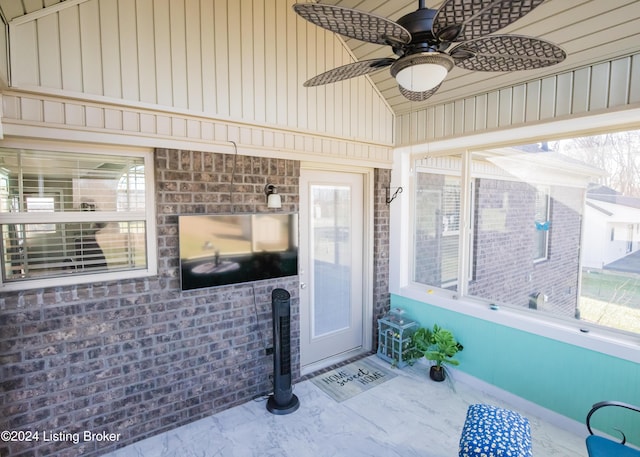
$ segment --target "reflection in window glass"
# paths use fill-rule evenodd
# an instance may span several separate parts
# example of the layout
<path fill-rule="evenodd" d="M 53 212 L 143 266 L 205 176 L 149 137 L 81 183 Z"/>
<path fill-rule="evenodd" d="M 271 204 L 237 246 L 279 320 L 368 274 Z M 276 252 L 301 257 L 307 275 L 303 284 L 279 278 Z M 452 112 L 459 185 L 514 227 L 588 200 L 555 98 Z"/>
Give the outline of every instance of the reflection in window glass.
<path fill-rule="evenodd" d="M 503 305 L 528 309 L 567 319 L 578 319 L 625 331 L 640 333 L 640 160 L 640 130 L 526 145 L 486 149 L 468 153 L 470 176 L 468 185 L 460 187 L 458 166 L 450 166 L 459 158 L 420 159 L 416 165 L 414 282 L 445 288 L 458 280 L 457 275 L 446 275 L 445 259 L 452 264 L 467 261 L 470 274 L 462 289 L 465 294 Z M 450 213 L 461 207 L 469 207 L 471 216 L 468 226 L 462 227 Z M 468 256 L 460 256 L 459 247 L 464 236 L 470 246 Z M 446 244 L 447 234 L 456 237 L 455 248 Z M 446 162 L 450 165 L 446 172 L 441 164 Z"/>
<path fill-rule="evenodd" d="M 559 184 L 543 186 L 541 182 L 528 182 L 517 178 L 517 170 L 509 169 L 513 162 L 497 156 L 479 160 L 483 173 L 475 178 L 474 246 L 472 258 L 474 263 L 475 279 L 468 287 L 469 294 L 491 301 L 533 309 L 543 309 L 565 317 L 574 317 L 576 312 L 579 262 L 579 242 L 581 222 L 580 212 L 585 189 Z M 526 168 L 531 169 L 536 164 L 528 163 Z M 544 179 L 539 172 L 535 180 Z M 545 257 L 546 262 L 536 262 Z M 550 248 L 547 253 L 547 240 Z"/>
<path fill-rule="evenodd" d="M 26 196 L 26 210 L 31 213 L 38 212 L 54 212 L 56 207 L 56 196 Z M 55 232 L 55 224 L 33 224 L 34 229 L 28 233 L 33 234 L 51 233 Z"/>
<path fill-rule="evenodd" d="M 135 165 L 126 170 L 122 175 L 119 180 L 117 188 L 117 207 L 118 211 L 123 211 L 144 210 L 145 206 L 145 177 L 143 165 Z"/>
<path fill-rule="evenodd" d="M 6 215 L 0 227 L 2 235 L 2 254 L 0 258 L 2 282 L 16 282 L 47 278 L 67 277 L 71 274 L 98 273 L 147 268 L 144 158 L 140 156 L 57 152 L 2 148 L 0 152 L 0 159 L 3 165 L 0 177 L 0 211 Z"/>
<path fill-rule="evenodd" d="M 535 220 L 534 224 L 535 228 L 535 247 L 534 260 L 543 260 L 547 259 L 548 253 L 548 248 L 550 221 L 550 194 L 549 187 L 545 186 L 539 186 L 536 191 L 535 210 Z"/>
<path fill-rule="evenodd" d="M 413 272 L 415 282 L 453 290 L 457 290 L 457 281 L 459 260 L 458 251 L 460 232 L 460 177 L 451 174 L 458 172 L 460 162 L 453 161 L 446 164 L 439 164 L 444 167 L 451 166 L 446 172 L 442 169 L 431 172 L 418 170 L 416 177 L 415 222 Z M 431 161 L 424 161 L 426 166 Z"/>
<path fill-rule="evenodd" d="M 583 213 L 584 225 L 581 245 L 582 261 L 579 303 L 579 315 L 581 319 L 614 328 L 640 333 L 640 234 L 632 228 L 640 222 L 640 135 L 640 131 L 626 131 L 560 141 L 551 144 L 554 149 L 579 163 L 585 163 L 598 168 L 604 172 L 587 185 Z"/>
<path fill-rule="evenodd" d="M 146 267 L 146 258 L 144 237 L 132 231 L 121 230 L 137 222 L 112 222 L 108 223 L 89 223 L 51 224 L 54 230 L 41 230 L 42 224 L 2 224 L 2 237 L 5 248 L 3 259 L 3 277 L 6 282 L 21 280 L 52 277 L 74 273 L 85 273 Z"/>
<path fill-rule="evenodd" d="M 349 186 L 313 185 L 311 189 L 311 197 L 313 240 L 312 256 L 314 281 L 313 314 L 313 333 L 315 337 L 348 328 L 351 314 L 351 285 L 352 272 L 351 257 L 353 236 L 351 215 L 352 201 L 352 193 Z"/>

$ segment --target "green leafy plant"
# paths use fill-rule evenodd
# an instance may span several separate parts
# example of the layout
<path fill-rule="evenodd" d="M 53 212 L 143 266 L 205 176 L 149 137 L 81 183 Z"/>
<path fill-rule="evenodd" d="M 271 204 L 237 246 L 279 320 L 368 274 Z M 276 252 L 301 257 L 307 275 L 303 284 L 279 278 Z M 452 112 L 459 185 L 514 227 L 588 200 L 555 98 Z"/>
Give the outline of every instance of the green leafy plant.
<path fill-rule="evenodd" d="M 429 351 L 433 344 L 433 337 L 432 333 L 430 329 L 424 327 L 420 327 L 419 329 L 415 331 L 411 337 L 411 343 L 409 351 L 409 358 L 414 361 L 424 357 L 426 352 Z"/>
<path fill-rule="evenodd" d="M 435 362 L 436 367 L 441 367 L 444 363 L 454 366 L 459 365 L 459 361 L 453 358 L 454 355 L 462 350 L 463 346 L 457 342 L 452 332 L 434 325 L 433 331 L 431 332 L 432 338 L 432 344 L 428 351 L 424 351 L 424 357 L 429 360 Z"/>
<path fill-rule="evenodd" d="M 417 330 L 412 336 L 412 344 L 410 354 L 412 358 L 416 360 L 423 357 L 434 363 L 435 370 L 439 371 L 443 370 L 443 365 L 447 364 L 454 366 L 459 365 L 459 361 L 453 358 L 457 353 L 463 350 L 463 346 L 457 341 L 451 331 L 440 327 L 436 324 L 430 329 L 422 327 Z"/>

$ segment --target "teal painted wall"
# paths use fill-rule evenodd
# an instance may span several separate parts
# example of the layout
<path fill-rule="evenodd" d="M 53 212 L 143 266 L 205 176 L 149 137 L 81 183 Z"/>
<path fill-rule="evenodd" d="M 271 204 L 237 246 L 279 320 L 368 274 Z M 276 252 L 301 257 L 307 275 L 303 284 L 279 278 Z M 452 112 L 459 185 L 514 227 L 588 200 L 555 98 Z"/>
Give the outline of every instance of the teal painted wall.
<path fill-rule="evenodd" d="M 403 309 L 412 318 L 427 327 L 437 324 L 452 331 L 465 349 L 455 356 L 461 362 L 457 369 L 543 407 L 583 423 L 589 410 L 594 403 L 605 400 L 617 400 L 640 406 L 640 364 L 632 362 L 530 333 L 392 294 L 390 307 Z M 628 431 L 629 441 L 640 445 L 640 417 L 626 412 L 612 413 L 609 408 L 594 414 L 594 425 L 612 434 L 608 427 L 613 425 Z"/>

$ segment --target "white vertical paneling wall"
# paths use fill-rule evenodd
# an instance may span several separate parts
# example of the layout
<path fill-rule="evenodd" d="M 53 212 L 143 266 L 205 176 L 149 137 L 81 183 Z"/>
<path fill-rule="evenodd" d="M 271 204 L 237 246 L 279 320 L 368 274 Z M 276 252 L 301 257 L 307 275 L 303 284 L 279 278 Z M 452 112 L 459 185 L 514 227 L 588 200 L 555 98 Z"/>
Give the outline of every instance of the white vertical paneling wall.
<path fill-rule="evenodd" d="M 0 86 L 7 86 L 9 83 L 8 62 L 7 49 L 7 36 L 6 31 L 7 25 L 3 21 L 0 17 L 0 25 L 2 28 L 0 35 Z"/>
<path fill-rule="evenodd" d="M 420 111 L 397 116 L 398 146 L 424 143 L 429 141 L 449 139 L 462 134 L 474 134 L 490 130 L 521 126 L 532 123 L 564 118 L 573 115 L 605 112 L 610 109 L 619 109 L 625 106 L 640 104 L 640 54 L 597 64 L 560 74 L 464 99 L 430 107 Z"/>
<path fill-rule="evenodd" d="M 359 78 L 317 88 L 303 88 L 303 81 L 321 72 L 354 60 L 342 41 L 332 34 L 299 18 L 292 10 L 293 0 L 69 0 L 55 6 L 16 18 L 9 25 L 9 41 L 11 53 L 11 93 L 5 91 L 5 104 L 10 105 L 2 121 L 11 124 L 13 114 L 21 121 L 44 118 L 44 103 L 55 104 L 51 99 L 74 98 L 73 105 L 87 99 L 82 115 L 86 118 L 86 127 L 116 129 L 121 128 L 131 134 L 138 130 L 148 136 L 153 131 L 165 131 L 167 126 L 153 124 L 152 119 L 166 119 L 169 112 L 211 119 L 213 125 L 222 120 L 324 137 L 330 143 L 335 139 L 362 142 L 365 150 L 393 147 L 395 115 L 368 78 Z M 171 135 L 196 135 L 195 140 L 203 140 L 203 131 L 190 129 L 186 118 L 179 122 L 175 115 Z M 66 124 L 68 119 L 54 115 L 67 109 L 48 109 L 46 122 Z M 113 107 L 102 109 L 98 106 L 102 101 L 116 106 L 120 101 L 136 114 L 132 117 Z M 37 103 L 36 93 L 44 94 L 41 103 Z M 153 112 L 155 106 L 163 114 L 156 116 Z"/>

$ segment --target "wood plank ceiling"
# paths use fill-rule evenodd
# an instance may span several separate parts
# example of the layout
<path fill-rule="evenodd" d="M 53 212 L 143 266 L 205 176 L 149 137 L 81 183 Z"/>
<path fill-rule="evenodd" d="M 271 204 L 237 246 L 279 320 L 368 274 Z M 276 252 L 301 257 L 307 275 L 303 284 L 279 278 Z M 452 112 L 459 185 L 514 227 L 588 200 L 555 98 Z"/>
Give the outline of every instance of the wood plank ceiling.
<path fill-rule="evenodd" d="M 562 47 L 569 57 L 562 63 L 545 69 L 528 71 L 501 73 L 473 72 L 455 67 L 448 75 L 437 94 L 424 102 L 410 102 L 401 95 L 387 68 L 369 76 L 397 114 L 418 110 L 430 105 L 435 105 L 508 86 L 518 84 L 552 74 L 565 72 L 590 64 L 640 52 L 640 0 L 547 0 L 528 15 L 498 32 L 533 36 L 553 42 Z M 319 2 L 362 10 L 394 20 L 418 8 L 418 0 L 322 0 Z M 0 0 L 0 12 L 6 21 L 56 4 L 66 0 Z M 345 38 L 345 42 L 358 60 L 386 57 L 395 57 L 390 48 Z M 426 0 L 426 7 L 437 9 L 443 0 Z"/>

